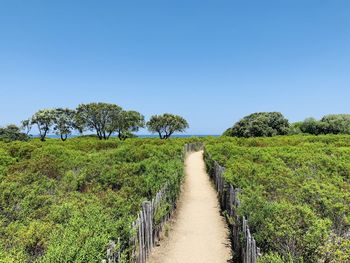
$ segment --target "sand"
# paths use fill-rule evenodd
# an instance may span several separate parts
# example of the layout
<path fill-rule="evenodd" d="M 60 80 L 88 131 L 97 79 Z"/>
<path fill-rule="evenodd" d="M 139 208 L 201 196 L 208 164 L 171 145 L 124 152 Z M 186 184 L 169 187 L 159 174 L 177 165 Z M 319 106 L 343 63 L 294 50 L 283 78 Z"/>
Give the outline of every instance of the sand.
<path fill-rule="evenodd" d="M 228 229 L 224 219 L 220 214 L 220 211 L 216 193 L 205 170 L 205 165 L 203 159 L 203 152 L 196 152 L 188 155 L 185 162 L 186 175 L 182 191 L 179 200 L 177 209 L 174 220 L 170 225 L 170 230 L 167 237 L 160 241 L 160 246 L 154 248 L 148 260 L 148 263 L 223 263 L 230 262 L 232 257 L 231 253 L 230 242 L 228 238 Z"/>

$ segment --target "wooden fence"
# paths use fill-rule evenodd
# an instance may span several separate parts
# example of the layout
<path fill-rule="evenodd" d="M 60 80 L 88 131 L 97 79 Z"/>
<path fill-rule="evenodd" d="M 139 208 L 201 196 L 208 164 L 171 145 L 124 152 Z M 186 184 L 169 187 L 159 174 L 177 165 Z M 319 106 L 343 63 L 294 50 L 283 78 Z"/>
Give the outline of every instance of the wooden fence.
<path fill-rule="evenodd" d="M 184 151 L 187 155 L 187 153 L 194 152 L 202 150 L 204 150 L 204 144 L 201 142 L 193 142 L 195 143 L 191 143 L 185 144 L 184 149 Z"/>
<path fill-rule="evenodd" d="M 147 257 L 152 249 L 158 241 L 164 226 L 170 218 L 176 207 L 176 198 L 169 199 L 168 191 L 172 191 L 167 183 L 156 195 L 152 200 L 143 202 L 142 208 L 132 226 L 133 234 L 128 242 L 128 247 L 121 247 L 120 240 L 110 242 L 107 249 L 107 259 L 102 260 L 103 263 L 122 263 L 126 262 L 139 263 L 146 263 Z M 228 215 L 232 220 L 229 221 L 232 233 L 233 254 L 235 258 L 235 262 L 250 263 L 255 263 L 260 254 L 260 250 L 251 234 L 247 220 L 244 216 L 240 217 L 237 213 L 237 209 L 240 205 L 239 196 L 240 189 L 235 188 L 226 182 L 223 176 L 225 169 L 212 159 L 210 155 L 205 152 L 205 161 L 207 165 L 208 172 L 215 185 L 220 203 L 222 211 L 226 211 Z M 187 153 L 201 150 L 205 150 L 203 143 L 197 142 L 184 145 L 184 158 Z M 163 207 L 161 206 L 170 202 L 171 204 L 166 214 L 156 221 L 157 212 Z"/>
<path fill-rule="evenodd" d="M 240 203 L 239 198 L 240 189 L 234 187 L 225 181 L 223 175 L 225 168 L 220 165 L 214 160 L 211 157 L 206 151 L 205 153 L 205 160 L 209 174 L 215 185 L 217 191 L 220 204 L 222 211 L 226 211 L 227 215 L 232 219 L 228 220 L 231 228 L 232 247 L 234 258 L 234 262 L 251 263 L 256 263 L 258 257 L 261 256 L 260 249 L 256 246 L 256 242 L 252 235 L 249 227 L 247 217 L 240 217 L 237 212 Z"/>
<path fill-rule="evenodd" d="M 170 218 L 176 207 L 177 195 L 174 197 L 168 194 L 172 191 L 170 184 L 166 184 L 156 195 L 151 201 L 146 201 L 142 203 L 142 209 L 138 214 L 137 219 L 133 222 L 131 227 L 133 234 L 127 243 L 127 247 L 122 247 L 120 240 L 116 242 L 112 241 L 108 244 L 107 253 L 107 259 L 103 259 L 101 263 L 123 263 L 127 262 L 138 263 L 146 263 L 147 257 L 152 249 L 159 240 L 162 231 L 164 226 Z M 197 151 L 203 149 L 203 143 L 194 143 L 192 144 L 185 144 L 183 154 L 183 158 L 185 158 L 186 154 L 193 151 Z M 170 207 L 167 207 L 167 212 L 159 220 L 157 213 L 163 208 L 169 204 L 170 202 Z"/>

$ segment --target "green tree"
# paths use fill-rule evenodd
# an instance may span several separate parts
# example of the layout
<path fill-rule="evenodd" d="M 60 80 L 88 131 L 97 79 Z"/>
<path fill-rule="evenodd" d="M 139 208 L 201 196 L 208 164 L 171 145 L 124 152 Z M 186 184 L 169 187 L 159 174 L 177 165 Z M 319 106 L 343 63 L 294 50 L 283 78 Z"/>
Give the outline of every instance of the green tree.
<path fill-rule="evenodd" d="M 144 116 L 138 112 L 136 111 L 122 111 L 115 120 L 113 120 L 114 124 L 114 128 L 117 133 L 120 140 L 124 140 L 128 138 L 133 136 L 131 132 L 137 132 L 140 128 L 144 127 L 145 123 Z"/>
<path fill-rule="evenodd" d="M 307 118 L 302 122 L 300 126 L 300 130 L 304 133 L 307 133 L 317 135 L 324 134 L 326 129 L 325 124 L 325 123 L 318 121 L 314 118 Z"/>
<path fill-rule="evenodd" d="M 55 114 L 54 125 L 53 129 L 56 133 L 56 134 L 60 136 L 61 140 L 64 141 L 67 139 L 68 135 L 70 135 L 74 127 L 74 121 L 75 111 L 67 108 L 58 108 L 56 109 L 55 110 Z"/>
<path fill-rule="evenodd" d="M 113 132 L 115 131 L 116 123 L 115 123 L 122 111 L 122 108 L 117 105 L 113 104 L 105 103 L 90 103 L 88 104 L 81 104 L 77 107 L 76 111 L 75 120 L 75 125 L 80 132 L 82 132 L 85 130 L 95 131 L 99 139 L 108 139 Z"/>
<path fill-rule="evenodd" d="M 23 120 L 21 123 L 21 129 L 24 130 L 27 135 L 28 135 L 31 130 L 32 126 L 31 119 L 25 119 L 27 120 Z"/>
<path fill-rule="evenodd" d="M 47 135 L 55 121 L 56 113 L 54 109 L 42 109 L 44 110 L 40 110 L 33 115 L 31 119 L 31 124 L 36 124 L 39 131 L 40 139 L 41 141 L 45 141 L 45 139 Z"/>
<path fill-rule="evenodd" d="M 166 113 L 162 115 L 153 115 L 147 123 L 148 130 L 153 133 L 158 133 L 160 138 L 162 139 L 166 139 L 170 137 L 174 132 L 183 132 L 189 127 L 188 123 L 183 117 L 176 115 Z"/>
<path fill-rule="evenodd" d="M 288 134 L 291 135 L 299 134 L 303 132 L 301 130 L 300 128 L 303 122 L 294 122 L 296 123 L 292 123 L 290 126 Z"/>
<path fill-rule="evenodd" d="M 244 118 L 234 124 L 234 126 L 225 131 L 224 134 L 225 136 L 248 137 L 269 137 L 277 135 L 284 135 L 288 133 L 289 129 L 289 122 L 281 113 L 277 112 L 260 112 L 258 113 L 254 113 L 244 117 Z"/>
<path fill-rule="evenodd" d="M 29 138 L 30 137 L 26 134 L 21 132 L 20 128 L 15 125 L 8 125 L 8 126 L 1 128 L 0 129 L 0 140 L 10 142 L 8 141 L 13 141 L 17 140 L 22 141 L 27 141 Z"/>
<path fill-rule="evenodd" d="M 307 133 L 316 135 L 325 134 L 350 134 L 350 114 L 330 114 L 332 115 L 327 115 L 325 116 L 320 120 L 319 121 L 314 118 L 308 118 L 304 120 L 301 124 L 300 128 L 303 133 Z"/>
<path fill-rule="evenodd" d="M 329 133 L 334 134 L 350 134 L 350 114 L 331 114 L 333 115 L 328 115 L 324 116 L 321 120 L 324 126 L 324 133 L 329 134 Z"/>

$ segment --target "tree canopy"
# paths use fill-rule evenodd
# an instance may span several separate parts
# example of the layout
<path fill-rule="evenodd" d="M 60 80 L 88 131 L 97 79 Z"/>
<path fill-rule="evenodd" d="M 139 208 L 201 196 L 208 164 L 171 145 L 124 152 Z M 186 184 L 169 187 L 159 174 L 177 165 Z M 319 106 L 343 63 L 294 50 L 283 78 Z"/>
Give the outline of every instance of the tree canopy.
<path fill-rule="evenodd" d="M 75 126 L 74 119 L 75 115 L 75 111 L 67 108 L 56 108 L 55 111 L 54 127 L 53 130 L 58 134 L 64 142 L 67 138 L 69 134 L 70 135 Z"/>
<path fill-rule="evenodd" d="M 76 111 L 75 122 L 78 129 L 81 132 L 85 130 L 95 131 L 99 139 L 108 139 L 115 130 L 116 123 L 122 111 L 121 107 L 117 105 L 108 103 L 90 103 L 88 104 L 81 104 L 77 107 Z"/>
<path fill-rule="evenodd" d="M 314 118 L 308 118 L 303 121 L 300 126 L 300 130 L 304 133 L 307 133 L 315 135 L 326 134 L 350 134 L 350 114 L 332 114 L 330 115 L 326 115 L 319 120 L 317 120 Z"/>
<path fill-rule="evenodd" d="M 145 123 L 144 116 L 138 112 L 136 111 L 122 111 L 118 116 L 114 122 L 114 129 L 117 133 L 120 140 L 125 140 L 125 139 L 133 136 L 131 132 L 137 132 L 140 128 L 144 127 Z"/>
<path fill-rule="evenodd" d="M 21 129 L 24 130 L 27 135 L 28 135 L 31 130 L 32 126 L 31 119 L 27 119 L 22 121 L 21 122 Z"/>
<path fill-rule="evenodd" d="M 175 132 L 183 132 L 189 127 L 188 123 L 183 117 L 176 115 L 166 113 L 162 115 L 153 115 L 147 123 L 148 130 L 153 133 L 158 133 L 159 137 L 162 139 L 167 139 Z"/>
<path fill-rule="evenodd" d="M 30 137 L 26 134 L 21 132 L 20 128 L 15 125 L 12 124 L 5 127 L 0 127 L 0 141 L 17 141 L 15 140 L 23 141 L 27 141 L 29 138 Z"/>
<path fill-rule="evenodd" d="M 75 129 L 81 133 L 85 131 L 94 131 L 99 139 L 108 139 L 113 133 L 117 133 L 119 139 L 124 140 L 127 138 L 134 137 L 133 132 L 137 132 L 140 128 L 145 126 L 144 116 L 140 113 L 132 110 L 128 111 L 123 110 L 121 107 L 115 104 L 98 102 L 100 103 L 95 103 L 81 104 L 74 110 L 66 108 L 46 109 L 40 110 L 33 115 L 32 117 L 21 122 L 21 129 L 25 131 L 27 135 L 35 123 L 37 127 L 40 135 L 40 139 L 44 142 L 47 135 L 51 130 L 58 134 L 64 142 Z"/>
<path fill-rule="evenodd" d="M 319 121 L 314 118 L 307 118 L 300 124 L 300 128 L 301 132 L 306 133 L 317 135 L 322 134 L 324 134 L 325 128 L 325 124 Z"/>
<path fill-rule="evenodd" d="M 328 115 L 324 116 L 321 120 L 321 123 L 324 123 L 324 133 L 329 134 L 329 133 L 334 134 L 350 134 L 350 114 L 330 114 L 332 115 Z"/>
<path fill-rule="evenodd" d="M 281 113 L 277 112 L 260 112 L 258 113 L 254 113 L 244 117 L 244 118 L 234 124 L 234 126 L 225 131 L 224 134 L 225 136 L 248 137 L 269 137 L 277 135 L 284 135 L 288 133 L 289 129 L 289 122 Z"/>
<path fill-rule="evenodd" d="M 56 113 L 54 109 L 42 109 L 44 110 L 40 110 L 33 115 L 31 119 L 31 124 L 36 124 L 39 131 L 39 133 L 41 141 L 45 141 L 45 139 L 52 126 L 54 123 L 56 117 Z"/>

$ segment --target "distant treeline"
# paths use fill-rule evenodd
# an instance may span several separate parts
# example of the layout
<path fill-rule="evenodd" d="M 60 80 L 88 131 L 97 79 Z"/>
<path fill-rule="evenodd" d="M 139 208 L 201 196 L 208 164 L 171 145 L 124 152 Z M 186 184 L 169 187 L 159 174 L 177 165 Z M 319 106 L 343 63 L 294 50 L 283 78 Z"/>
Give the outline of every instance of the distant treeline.
<path fill-rule="evenodd" d="M 175 132 L 183 132 L 189 127 L 188 123 L 183 117 L 176 115 L 167 113 L 160 115 L 153 115 L 147 123 L 144 117 L 140 112 L 132 110 L 124 110 L 119 106 L 115 104 L 103 103 L 89 103 L 87 104 L 81 104 L 74 110 L 66 108 L 45 109 L 37 111 L 33 116 L 28 119 L 21 122 L 21 127 L 12 124 L 2 128 L 0 126 L 0 140 L 6 141 L 21 140 L 27 140 L 30 138 L 29 134 L 33 126 L 37 127 L 41 141 L 44 141 L 49 133 L 54 131 L 64 142 L 73 131 L 77 131 L 81 134 L 87 131 L 94 132 L 99 139 L 107 140 L 115 133 L 120 140 L 124 140 L 128 138 L 135 137 L 134 133 L 145 127 L 152 133 L 158 134 L 161 139 L 167 139 Z M 314 118 L 308 118 L 300 122 L 291 123 L 279 112 L 258 112 L 246 116 L 237 122 L 223 133 L 224 136 L 239 137 L 270 137 L 278 135 L 309 134 L 315 135 L 328 134 L 350 134 L 350 114 L 335 114 L 327 115 L 318 120 Z"/>
<path fill-rule="evenodd" d="M 235 137 L 270 137 L 278 135 L 307 134 L 319 135 L 322 134 L 350 134 L 350 114 L 334 114 L 325 116 L 319 120 L 312 118 L 308 118 L 303 121 L 290 124 L 288 120 L 279 112 L 260 112 L 258 113 L 254 113 L 244 117 L 230 128 L 225 131 L 223 135 Z"/>
<path fill-rule="evenodd" d="M 184 132 L 189 126 L 187 122 L 183 117 L 176 115 L 167 113 L 160 115 L 153 115 L 147 123 L 144 117 L 140 112 L 132 110 L 124 110 L 119 106 L 115 104 L 105 103 L 89 103 L 87 104 L 81 104 L 75 109 L 62 108 L 44 109 L 38 111 L 28 119 L 21 122 L 21 128 L 14 125 L 10 125 L 0 129 L 0 140 L 10 141 L 17 140 L 27 140 L 30 138 L 29 134 L 33 126 L 37 127 L 41 141 L 44 141 L 49 133 L 53 132 L 59 136 L 64 142 L 73 131 L 77 131 L 82 134 L 86 131 L 93 131 L 100 140 L 105 140 L 109 139 L 111 135 L 116 134 L 121 141 L 136 135 L 132 134 L 142 128 L 147 127 L 150 132 L 158 134 L 161 139 L 167 139 L 175 132 Z"/>

